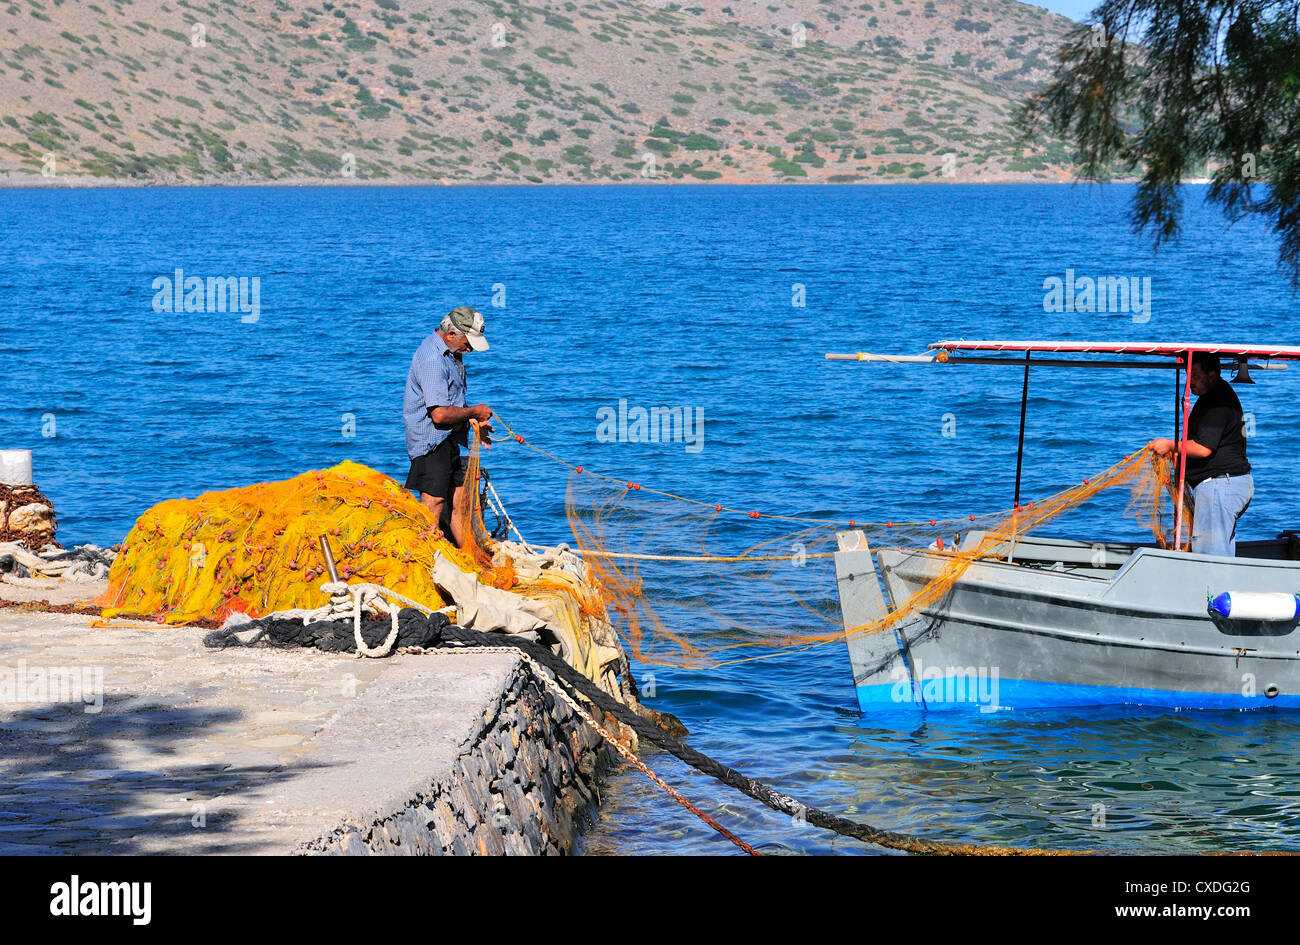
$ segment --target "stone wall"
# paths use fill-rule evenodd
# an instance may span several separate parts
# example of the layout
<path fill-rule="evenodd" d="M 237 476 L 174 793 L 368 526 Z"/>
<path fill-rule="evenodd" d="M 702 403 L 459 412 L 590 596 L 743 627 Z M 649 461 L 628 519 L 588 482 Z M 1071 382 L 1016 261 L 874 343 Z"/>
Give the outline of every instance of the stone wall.
<path fill-rule="evenodd" d="M 500 698 L 482 714 L 480 730 L 466 742 L 450 774 L 408 800 L 405 808 L 368 824 L 346 824 L 306 844 L 300 853 L 335 855 L 557 854 L 570 852 L 577 833 L 596 812 L 598 783 L 614 752 L 520 660 Z"/>

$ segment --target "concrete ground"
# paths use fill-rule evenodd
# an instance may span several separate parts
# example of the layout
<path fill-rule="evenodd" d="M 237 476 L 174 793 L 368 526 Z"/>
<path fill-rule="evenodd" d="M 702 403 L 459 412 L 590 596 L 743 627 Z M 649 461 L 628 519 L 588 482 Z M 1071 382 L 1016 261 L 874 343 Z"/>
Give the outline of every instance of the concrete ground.
<path fill-rule="evenodd" d="M 92 617 L 0 609 L 0 854 L 37 853 L 286 853 L 343 822 L 390 810 L 450 769 L 463 743 L 482 728 L 484 711 L 499 698 L 519 659 L 515 655 L 447 652 L 369 660 L 308 650 L 206 649 L 201 642 L 206 631 L 117 621 L 111 628 L 92 628 Z M 59 702 L 38 691 L 42 675 L 85 686 L 58 694 Z M 0 597 L 17 598 L 16 588 L 0 584 Z"/>
<path fill-rule="evenodd" d="M 50 579 L 28 578 L 18 582 L 6 577 L 0 577 L 0 600 L 20 602 L 45 602 L 56 605 L 71 604 L 87 601 L 103 593 L 107 586 L 107 582 L 91 582 L 83 583 Z"/>

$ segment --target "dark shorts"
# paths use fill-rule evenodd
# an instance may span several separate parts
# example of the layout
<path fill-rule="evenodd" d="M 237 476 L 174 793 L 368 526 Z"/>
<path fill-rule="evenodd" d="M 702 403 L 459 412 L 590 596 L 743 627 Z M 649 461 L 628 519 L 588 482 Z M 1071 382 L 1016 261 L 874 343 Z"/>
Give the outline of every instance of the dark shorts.
<path fill-rule="evenodd" d="M 459 446 L 454 436 L 449 436 L 431 451 L 411 461 L 410 471 L 405 484 L 406 488 L 449 501 L 454 488 L 464 484 L 465 472 Z"/>

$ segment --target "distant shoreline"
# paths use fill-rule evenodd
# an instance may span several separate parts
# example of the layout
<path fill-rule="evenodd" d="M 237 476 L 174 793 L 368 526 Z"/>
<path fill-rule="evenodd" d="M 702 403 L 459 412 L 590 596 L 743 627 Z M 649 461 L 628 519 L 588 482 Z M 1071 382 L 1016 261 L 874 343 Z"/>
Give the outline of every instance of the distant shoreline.
<path fill-rule="evenodd" d="M 823 178 L 794 178 L 779 180 L 720 179 L 707 181 L 695 179 L 673 178 L 594 181 L 550 180 L 539 182 L 508 180 L 385 179 L 365 178 L 289 178 L 277 180 L 232 180 L 170 181 L 80 177 L 45 178 L 38 174 L 10 174 L 0 177 L 0 189 L 16 190 L 59 189 L 117 189 L 241 187 L 508 187 L 522 188 L 543 187 L 624 187 L 628 186 L 751 187 L 817 186 L 826 187 L 888 186 L 907 185 L 936 186 L 1068 185 L 1098 183 L 1082 178 L 1070 177 L 1054 179 L 1013 175 L 975 179 L 862 178 L 852 181 L 830 181 Z M 1134 183 L 1137 179 L 1117 178 L 1106 183 Z M 1198 179 L 1183 182 L 1187 184 L 1203 184 L 1209 181 Z"/>

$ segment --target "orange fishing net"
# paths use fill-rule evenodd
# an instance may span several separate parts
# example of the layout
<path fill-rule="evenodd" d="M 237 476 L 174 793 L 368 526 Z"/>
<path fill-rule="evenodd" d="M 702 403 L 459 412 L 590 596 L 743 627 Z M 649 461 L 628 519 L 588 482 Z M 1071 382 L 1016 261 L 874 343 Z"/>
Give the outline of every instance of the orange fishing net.
<path fill-rule="evenodd" d="M 571 468 L 567 507 L 576 546 L 581 549 L 629 650 L 644 663 L 703 668 L 762 658 L 845 639 L 831 564 L 839 530 L 861 530 L 873 551 L 883 548 L 924 549 L 939 555 L 941 563 L 935 578 L 878 622 L 848 629 L 849 634 L 878 633 L 942 600 L 974 561 L 1006 554 L 1007 544 L 1036 531 L 1104 492 L 1126 486 L 1132 491 L 1124 511 L 1163 548 L 1172 544 L 1173 514 L 1172 464 L 1144 449 L 1098 474 L 1052 496 L 1008 512 L 926 522 L 850 522 L 738 512 Z M 705 590 L 693 596 L 673 593 L 678 581 L 664 578 L 660 568 L 693 568 L 695 584 Z M 654 567 L 655 601 L 647 592 L 641 569 Z M 1191 536 L 1190 511 L 1186 512 L 1181 536 Z M 959 543 L 962 533 L 982 532 L 980 539 Z M 790 522 L 804 525 L 799 531 L 788 532 Z M 653 553 L 666 549 L 678 552 L 667 556 Z M 739 616 L 737 602 L 747 610 Z"/>
<path fill-rule="evenodd" d="M 612 621 L 633 654 L 642 662 L 684 666 L 709 666 L 761 658 L 844 639 L 830 559 L 840 530 L 859 529 L 874 550 L 887 547 L 931 550 L 945 562 L 934 579 L 883 619 L 848 632 L 877 633 L 941 600 L 970 565 L 1109 490 L 1126 485 L 1133 491 L 1125 512 L 1166 547 L 1172 527 L 1172 465 L 1144 450 L 1073 487 L 1010 512 L 936 521 L 862 523 L 737 511 L 620 481 L 572 465 L 566 501 L 569 523 L 586 567 L 557 567 L 532 555 L 532 549 L 509 548 L 486 534 L 480 492 L 480 444 L 476 435 L 467 463 L 468 502 L 457 512 L 458 531 L 468 538 L 462 549 L 440 535 L 427 509 L 394 479 L 351 462 L 286 480 L 160 503 L 138 519 L 111 571 L 108 591 L 96 602 L 105 617 L 139 616 L 177 623 L 319 606 L 326 601 L 319 587 L 328 580 L 317 537 L 328 534 L 343 582 L 375 582 L 435 609 L 446 604 L 431 575 L 437 553 L 486 584 L 546 603 L 584 651 L 593 634 L 605 641 Z M 640 569 L 687 567 L 706 593 L 647 595 Z M 679 581 L 656 574 L 655 587 L 676 591 Z M 975 531 L 982 537 L 957 549 L 959 534 Z M 1189 513 L 1182 534 L 1192 533 Z"/>

